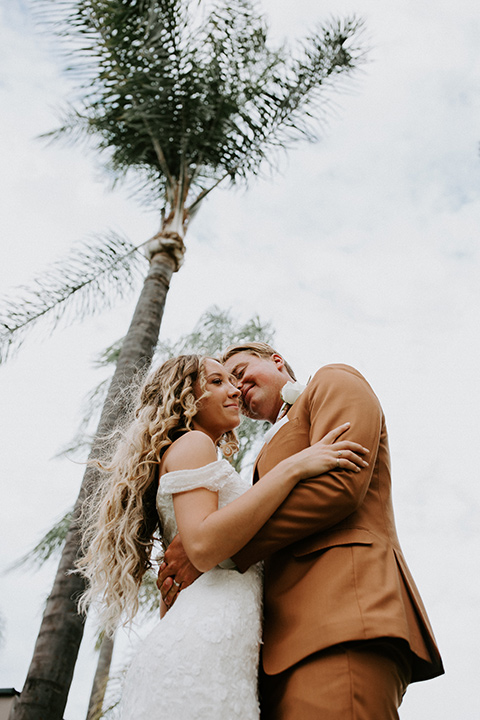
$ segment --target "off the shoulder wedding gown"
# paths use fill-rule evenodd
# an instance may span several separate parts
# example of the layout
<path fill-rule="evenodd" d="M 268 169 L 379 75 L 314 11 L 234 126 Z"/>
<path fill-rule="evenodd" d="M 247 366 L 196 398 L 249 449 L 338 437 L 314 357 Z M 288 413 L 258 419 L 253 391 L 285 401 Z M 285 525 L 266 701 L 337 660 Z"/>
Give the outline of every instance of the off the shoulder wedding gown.
<path fill-rule="evenodd" d="M 121 719 L 127 720 L 258 720 L 257 675 L 261 628 L 262 576 L 258 565 L 243 574 L 233 570 L 216 567 L 206 573 L 180 593 L 174 605 L 141 645 L 126 675 L 121 704 Z M 171 494 L 203 487 L 218 492 L 219 507 L 223 507 L 249 489 L 249 483 L 241 478 L 226 460 L 220 460 L 198 469 L 172 472 L 162 476 L 157 497 L 157 506 L 167 543 L 172 540 L 177 531 Z"/>

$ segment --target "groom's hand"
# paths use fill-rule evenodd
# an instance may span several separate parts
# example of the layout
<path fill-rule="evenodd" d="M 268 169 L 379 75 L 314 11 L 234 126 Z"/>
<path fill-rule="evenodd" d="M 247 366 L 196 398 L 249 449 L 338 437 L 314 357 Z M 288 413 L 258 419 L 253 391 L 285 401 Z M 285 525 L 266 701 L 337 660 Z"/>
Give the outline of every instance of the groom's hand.
<path fill-rule="evenodd" d="M 165 555 L 165 560 L 160 566 L 157 582 L 157 586 L 167 607 L 171 607 L 175 600 L 178 592 L 193 583 L 202 573 L 195 568 L 189 560 L 184 549 L 179 535 L 177 534 L 167 549 Z"/>

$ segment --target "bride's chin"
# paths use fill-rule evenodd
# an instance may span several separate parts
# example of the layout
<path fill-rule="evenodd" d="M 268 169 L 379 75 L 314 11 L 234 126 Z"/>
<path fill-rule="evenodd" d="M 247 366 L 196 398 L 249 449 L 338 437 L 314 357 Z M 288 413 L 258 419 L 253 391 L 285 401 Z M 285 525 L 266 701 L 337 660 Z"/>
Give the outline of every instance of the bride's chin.
<path fill-rule="evenodd" d="M 233 422 L 226 427 L 225 428 L 222 433 L 222 435 L 223 435 L 236 429 L 240 424 L 240 418 L 237 418 L 239 419 L 235 422 Z"/>

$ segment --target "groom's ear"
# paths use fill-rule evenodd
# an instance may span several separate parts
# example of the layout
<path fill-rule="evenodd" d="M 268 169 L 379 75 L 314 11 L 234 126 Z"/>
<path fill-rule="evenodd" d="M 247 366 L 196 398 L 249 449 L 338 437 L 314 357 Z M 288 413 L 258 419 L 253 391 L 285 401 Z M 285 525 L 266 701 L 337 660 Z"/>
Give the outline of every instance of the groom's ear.
<path fill-rule="evenodd" d="M 278 353 L 274 353 L 271 357 L 271 360 L 276 364 L 277 368 L 281 371 L 285 366 L 285 364 L 283 358 Z"/>

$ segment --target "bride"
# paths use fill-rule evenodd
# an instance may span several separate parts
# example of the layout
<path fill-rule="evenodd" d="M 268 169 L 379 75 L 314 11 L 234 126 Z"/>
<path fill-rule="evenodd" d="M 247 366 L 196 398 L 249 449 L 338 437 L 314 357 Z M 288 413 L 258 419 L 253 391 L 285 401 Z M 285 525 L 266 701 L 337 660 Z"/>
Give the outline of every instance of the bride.
<path fill-rule="evenodd" d="M 131 621 L 138 608 L 138 591 L 143 575 L 149 567 L 155 531 L 159 526 L 163 543 L 167 545 L 179 530 L 189 559 L 203 575 L 180 594 L 176 602 L 142 644 L 126 675 L 121 706 L 122 720 L 227 720 L 258 720 L 257 677 L 258 656 L 261 639 L 261 568 L 256 565 L 243 574 L 218 566 L 251 539 L 299 481 L 331 470 L 338 462 L 338 450 L 342 450 L 344 466 L 355 472 L 363 463 L 361 445 L 338 439 L 349 424 L 335 428 L 316 444 L 281 462 L 252 487 L 237 474 L 227 460 L 217 458 L 218 448 L 228 458 L 238 448 L 234 431 L 239 423 L 239 392 L 221 364 L 214 359 L 185 355 L 170 360 L 149 374 L 141 389 L 134 416 L 109 462 L 100 464 L 108 476 L 85 512 L 83 539 L 84 556 L 77 563 L 89 584 L 79 604 L 84 612 L 93 600 L 100 604 L 100 620 L 107 630 L 112 632 L 120 620 Z"/>

